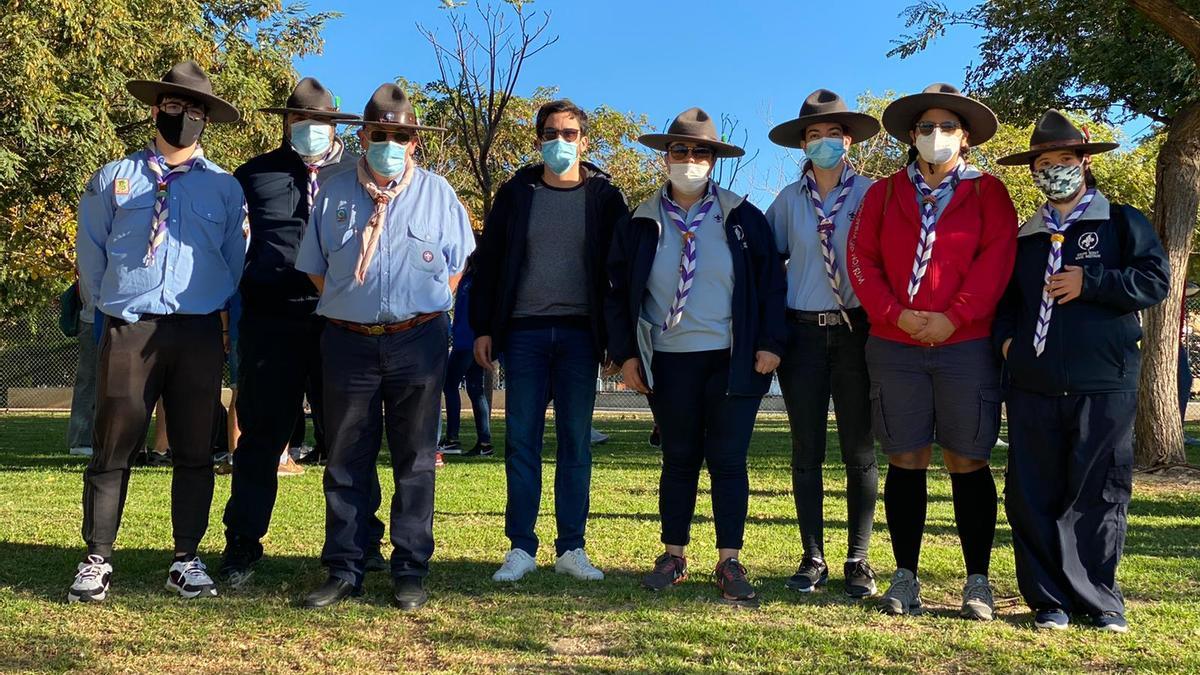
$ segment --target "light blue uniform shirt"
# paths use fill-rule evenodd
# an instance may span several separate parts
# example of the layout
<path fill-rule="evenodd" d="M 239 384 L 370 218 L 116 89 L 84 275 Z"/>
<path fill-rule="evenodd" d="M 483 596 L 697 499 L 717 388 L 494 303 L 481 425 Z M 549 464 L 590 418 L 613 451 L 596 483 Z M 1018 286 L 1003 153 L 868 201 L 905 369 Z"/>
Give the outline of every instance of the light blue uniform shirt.
<path fill-rule="evenodd" d="M 773 232 L 777 249 L 787 261 L 787 307 L 794 310 L 816 312 L 837 310 L 838 306 L 824 262 L 824 254 L 817 227 L 818 221 L 805 180 L 801 179 L 783 188 L 765 214 Z M 854 173 L 851 191 L 834 219 L 833 247 L 840 277 L 840 295 L 847 308 L 857 307 L 861 304 L 854 293 L 848 274 L 847 239 L 853 220 L 872 181 Z M 826 215 L 831 211 L 842 189 L 840 184 L 821 201 Z"/>
<path fill-rule="evenodd" d="M 467 212 L 448 183 L 441 176 L 417 167 L 409 185 L 389 204 L 384 225 L 363 285 L 359 285 L 354 274 L 362 244 L 362 232 L 374 210 L 374 203 L 358 181 L 356 171 L 344 172 L 324 182 L 317 198 L 297 256 L 296 269 L 326 279 L 316 313 L 329 318 L 364 324 L 384 324 L 400 322 L 421 314 L 447 311 L 454 305 L 448 279 L 461 271 L 474 247 L 474 239 Z"/>
<path fill-rule="evenodd" d="M 951 202 L 955 190 L 942 192 L 937 198 L 935 205 L 935 217 L 939 219 Z M 960 181 L 980 178 L 982 174 L 979 169 L 967 163 L 960 174 Z M 907 165 L 907 177 L 915 186 L 915 175 L 919 170 L 914 162 Z M 917 202 L 918 214 L 922 213 L 922 194 L 917 190 Z M 930 185 L 931 189 L 937 190 L 938 185 Z"/>
<path fill-rule="evenodd" d="M 145 148 L 104 166 L 89 181 L 78 210 L 77 258 L 82 288 L 92 295 L 92 301 L 102 313 L 136 323 L 141 314 L 207 314 L 224 308 L 240 282 L 248 240 L 242 190 L 237 180 L 214 163 L 202 157 L 196 160 L 190 171 L 169 181 L 167 205 L 169 215 L 167 236 L 157 250 L 153 265 L 143 264 L 148 249 L 158 182 L 150 167 Z"/>
<path fill-rule="evenodd" d="M 681 233 L 660 203 L 657 210 L 660 229 L 658 246 L 648 280 L 642 307 L 642 318 L 654 326 L 652 333 L 654 350 L 664 352 L 693 352 L 729 349 L 732 343 L 732 297 L 734 281 L 733 263 L 727 240 L 720 203 L 714 204 L 698 227 L 696 233 L 696 265 L 695 276 L 679 323 L 663 334 L 661 327 L 668 314 L 679 284 L 683 241 Z M 700 200 L 689 209 L 685 221 L 689 224 L 699 211 L 704 200 Z M 660 192 L 651 197 L 658 201 Z"/>

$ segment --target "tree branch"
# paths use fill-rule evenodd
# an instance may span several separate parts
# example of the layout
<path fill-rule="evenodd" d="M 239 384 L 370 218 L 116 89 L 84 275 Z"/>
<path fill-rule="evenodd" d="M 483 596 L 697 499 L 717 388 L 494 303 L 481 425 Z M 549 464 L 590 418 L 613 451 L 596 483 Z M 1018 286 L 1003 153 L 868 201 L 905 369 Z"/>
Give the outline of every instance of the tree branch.
<path fill-rule="evenodd" d="M 1126 0 L 1131 5 L 1150 21 L 1158 26 L 1173 39 L 1186 49 L 1196 63 L 1200 66 L 1200 20 L 1183 9 L 1173 0 Z"/>

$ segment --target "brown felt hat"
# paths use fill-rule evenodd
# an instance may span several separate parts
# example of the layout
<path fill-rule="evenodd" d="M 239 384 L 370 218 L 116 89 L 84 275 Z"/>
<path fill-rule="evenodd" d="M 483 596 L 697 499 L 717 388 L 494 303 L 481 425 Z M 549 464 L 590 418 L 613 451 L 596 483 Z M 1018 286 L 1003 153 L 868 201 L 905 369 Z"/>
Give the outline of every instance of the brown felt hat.
<path fill-rule="evenodd" d="M 879 121 L 867 114 L 850 110 L 842 97 L 828 89 L 818 89 L 806 98 L 796 118 L 775 126 L 769 133 L 769 139 L 774 143 L 785 147 L 800 148 L 804 144 L 806 129 L 813 124 L 824 123 L 833 123 L 842 125 L 853 143 L 859 143 L 877 134 L 880 129 Z"/>
<path fill-rule="evenodd" d="M 713 148 L 716 157 L 739 157 L 745 154 L 744 149 L 721 140 L 713 119 L 702 109 L 694 107 L 679 114 L 672 122 L 664 134 L 646 134 L 639 137 L 638 142 L 654 150 L 665 151 L 672 142 L 689 142 L 707 145 Z"/>
<path fill-rule="evenodd" d="M 366 105 L 361 119 L 347 121 L 346 124 L 352 125 L 375 126 L 392 129 L 401 129 L 439 131 L 446 131 L 445 128 L 420 125 L 414 109 L 405 92 L 395 83 L 385 83 L 376 90 Z"/>
<path fill-rule="evenodd" d="M 1044 113 L 1035 126 L 1031 135 L 1030 150 L 1006 156 L 997 160 L 998 164 L 1011 166 L 1028 164 L 1043 153 L 1058 150 L 1068 150 L 1080 152 L 1084 154 L 1097 154 L 1110 151 L 1120 146 L 1116 142 L 1091 142 L 1083 132 L 1076 127 L 1062 112 L 1051 109 Z"/>
<path fill-rule="evenodd" d="M 145 105 L 156 106 L 161 96 L 171 94 L 192 99 L 205 106 L 209 120 L 214 123 L 226 123 L 237 122 L 240 118 L 240 113 L 232 104 L 214 95 L 208 74 L 194 61 L 188 60 L 175 65 L 163 75 L 160 80 L 131 80 L 126 83 L 126 90 Z"/>
<path fill-rule="evenodd" d="M 336 121 L 357 119 L 359 115 L 340 111 L 340 97 L 335 96 L 315 78 L 306 77 L 300 80 L 282 107 L 274 107 L 260 108 L 261 112 L 280 114 L 300 114 L 315 118 Z"/>
<path fill-rule="evenodd" d="M 920 93 L 901 97 L 890 103 L 882 114 L 882 125 L 889 135 L 907 145 L 913 144 L 909 133 L 924 112 L 936 108 L 948 110 L 962 118 L 972 146 L 981 145 L 994 136 L 998 128 L 998 120 L 994 112 L 984 104 L 963 94 L 951 84 L 936 83 L 927 87 Z"/>

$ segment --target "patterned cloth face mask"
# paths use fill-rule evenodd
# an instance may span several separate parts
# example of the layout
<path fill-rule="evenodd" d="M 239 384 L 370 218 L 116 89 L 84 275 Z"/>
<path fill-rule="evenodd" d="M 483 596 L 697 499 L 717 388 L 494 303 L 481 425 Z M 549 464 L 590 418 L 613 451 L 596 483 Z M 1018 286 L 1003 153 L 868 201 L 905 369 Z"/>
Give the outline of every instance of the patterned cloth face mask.
<path fill-rule="evenodd" d="M 1052 201 L 1060 202 L 1069 199 L 1078 193 L 1084 182 L 1083 164 L 1074 165 L 1056 165 L 1032 171 L 1032 176 L 1035 186 L 1040 190 Z"/>

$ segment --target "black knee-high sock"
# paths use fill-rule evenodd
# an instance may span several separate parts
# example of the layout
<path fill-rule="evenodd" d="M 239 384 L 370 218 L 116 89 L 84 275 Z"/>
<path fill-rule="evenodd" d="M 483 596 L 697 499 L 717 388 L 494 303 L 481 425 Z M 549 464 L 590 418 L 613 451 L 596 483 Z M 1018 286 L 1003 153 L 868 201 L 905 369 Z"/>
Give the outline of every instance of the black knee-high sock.
<path fill-rule="evenodd" d="M 985 467 L 972 472 L 960 474 L 951 474 L 954 514 L 968 575 L 980 574 L 986 576 L 989 570 L 990 556 L 993 544 L 997 518 L 997 495 L 995 483 L 990 468 Z"/>
<path fill-rule="evenodd" d="M 889 465 L 885 480 L 884 497 L 886 518 L 897 566 L 911 571 L 916 575 L 926 518 L 927 500 L 927 469 L 912 470 Z"/>

